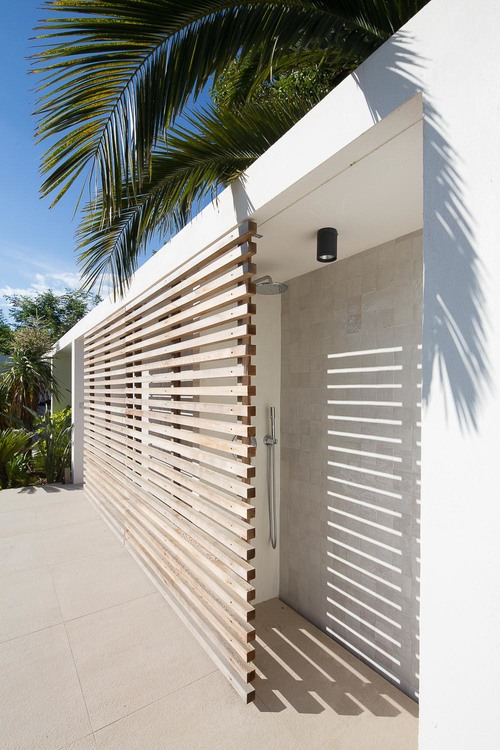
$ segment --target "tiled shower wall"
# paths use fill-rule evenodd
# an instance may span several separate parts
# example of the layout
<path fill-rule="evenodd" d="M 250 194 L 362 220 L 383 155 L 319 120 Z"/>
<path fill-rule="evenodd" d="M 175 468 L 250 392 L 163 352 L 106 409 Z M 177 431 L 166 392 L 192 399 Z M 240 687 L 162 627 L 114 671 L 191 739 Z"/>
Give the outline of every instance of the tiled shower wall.
<path fill-rule="evenodd" d="M 418 697 L 418 614 L 420 446 L 420 375 L 422 315 L 422 240 L 420 231 L 321 268 L 289 282 L 289 291 L 282 296 L 282 394 L 280 416 L 281 468 L 280 559 L 280 595 L 282 599 L 414 698 Z"/>

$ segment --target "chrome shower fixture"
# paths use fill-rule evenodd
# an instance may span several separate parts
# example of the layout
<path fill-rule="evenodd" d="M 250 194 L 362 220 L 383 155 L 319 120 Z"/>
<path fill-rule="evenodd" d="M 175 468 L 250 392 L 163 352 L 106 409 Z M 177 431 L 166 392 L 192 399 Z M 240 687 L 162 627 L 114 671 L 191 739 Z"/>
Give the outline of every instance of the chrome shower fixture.
<path fill-rule="evenodd" d="M 277 540 L 277 514 L 276 499 L 275 456 L 275 446 L 278 441 L 276 437 L 276 411 L 275 407 L 270 407 L 270 422 L 271 430 L 270 434 L 266 434 L 263 441 L 267 448 L 268 460 L 267 480 L 268 488 L 268 502 L 269 518 L 270 540 L 272 548 L 276 550 Z"/>
<path fill-rule="evenodd" d="M 274 282 L 271 277 L 271 276 L 267 275 L 258 279 L 254 282 L 256 286 L 256 292 L 259 294 L 273 295 L 277 294 L 281 294 L 287 291 L 288 287 L 285 283 L 279 282 Z"/>

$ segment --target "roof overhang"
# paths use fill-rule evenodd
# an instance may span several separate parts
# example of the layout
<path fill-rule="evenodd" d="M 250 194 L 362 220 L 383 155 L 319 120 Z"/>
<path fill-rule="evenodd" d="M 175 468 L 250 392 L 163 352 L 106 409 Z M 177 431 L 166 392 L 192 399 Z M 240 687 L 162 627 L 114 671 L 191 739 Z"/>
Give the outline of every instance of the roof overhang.
<path fill-rule="evenodd" d="M 321 266 L 316 260 L 316 233 L 320 227 L 334 226 L 338 232 L 338 258 L 342 259 L 423 227 L 423 190 L 422 113 L 420 96 L 411 100 L 397 112 L 382 120 L 323 163 L 293 186 L 285 196 L 264 206 L 252 215 L 263 238 L 259 240 L 257 258 L 259 274 L 270 274 L 285 280 L 301 275 Z"/>
<path fill-rule="evenodd" d="M 422 227 L 422 98 L 418 93 L 378 121 L 352 75 L 335 89 L 251 166 L 243 178 L 228 188 L 138 270 L 125 299 L 114 301 L 109 297 L 93 310 L 57 343 L 56 351 L 82 335 L 115 310 L 145 291 L 190 258 L 250 218 L 256 221 L 260 235 L 257 257 L 258 271 L 286 280 L 318 268 L 315 250 L 316 231 L 323 226 L 335 226 L 339 233 L 338 257 L 341 259 Z"/>

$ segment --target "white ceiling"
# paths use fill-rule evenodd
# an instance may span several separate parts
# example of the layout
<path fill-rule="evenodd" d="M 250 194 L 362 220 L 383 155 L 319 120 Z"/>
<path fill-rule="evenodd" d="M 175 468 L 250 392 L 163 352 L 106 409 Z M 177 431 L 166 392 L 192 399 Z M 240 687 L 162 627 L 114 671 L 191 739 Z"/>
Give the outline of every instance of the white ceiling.
<path fill-rule="evenodd" d="M 420 121 L 350 165 L 280 212 L 258 225 L 258 232 L 264 236 L 258 240 L 257 262 L 259 275 L 270 274 L 278 280 L 285 281 L 321 267 L 316 260 L 316 232 L 320 227 L 333 226 L 338 230 L 338 259 L 344 258 L 421 228 L 423 222 L 422 125 Z"/>

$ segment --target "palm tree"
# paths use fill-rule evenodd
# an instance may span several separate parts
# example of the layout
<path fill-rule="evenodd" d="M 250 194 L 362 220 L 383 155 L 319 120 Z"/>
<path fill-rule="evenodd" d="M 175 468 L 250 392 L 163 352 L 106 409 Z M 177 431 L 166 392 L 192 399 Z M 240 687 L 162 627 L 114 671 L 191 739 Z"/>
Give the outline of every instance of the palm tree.
<path fill-rule="evenodd" d="M 50 358 L 46 353 L 50 347 L 51 341 L 49 334 L 37 329 L 24 328 L 14 332 L 10 355 L 0 368 L 0 426 L 9 426 L 20 423 L 29 430 L 32 428 L 34 416 L 38 407 L 40 397 L 46 394 L 57 395 L 58 387 L 54 377 Z"/>
<path fill-rule="evenodd" d="M 78 179 L 90 184 L 94 197 L 85 208 L 79 236 L 80 261 L 88 285 L 110 272 L 116 292 L 123 293 L 145 241 L 156 231 L 170 231 L 183 225 L 198 202 L 230 183 L 314 104 L 318 97 L 310 93 L 288 102 L 279 97 L 261 98 L 259 91 L 295 70 L 317 68 L 327 72 L 332 87 L 361 63 L 428 1 L 422 0 L 255 0 L 246 3 L 232 0 L 50 0 L 45 7 L 52 13 L 38 28 L 45 46 L 35 55 L 41 75 L 38 138 L 50 142 L 43 161 L 42 195 L 53 194 L 56 203 Z M 185 114 L 203 91 L 230 69 L 231 74 L 224 102 Z"/>

